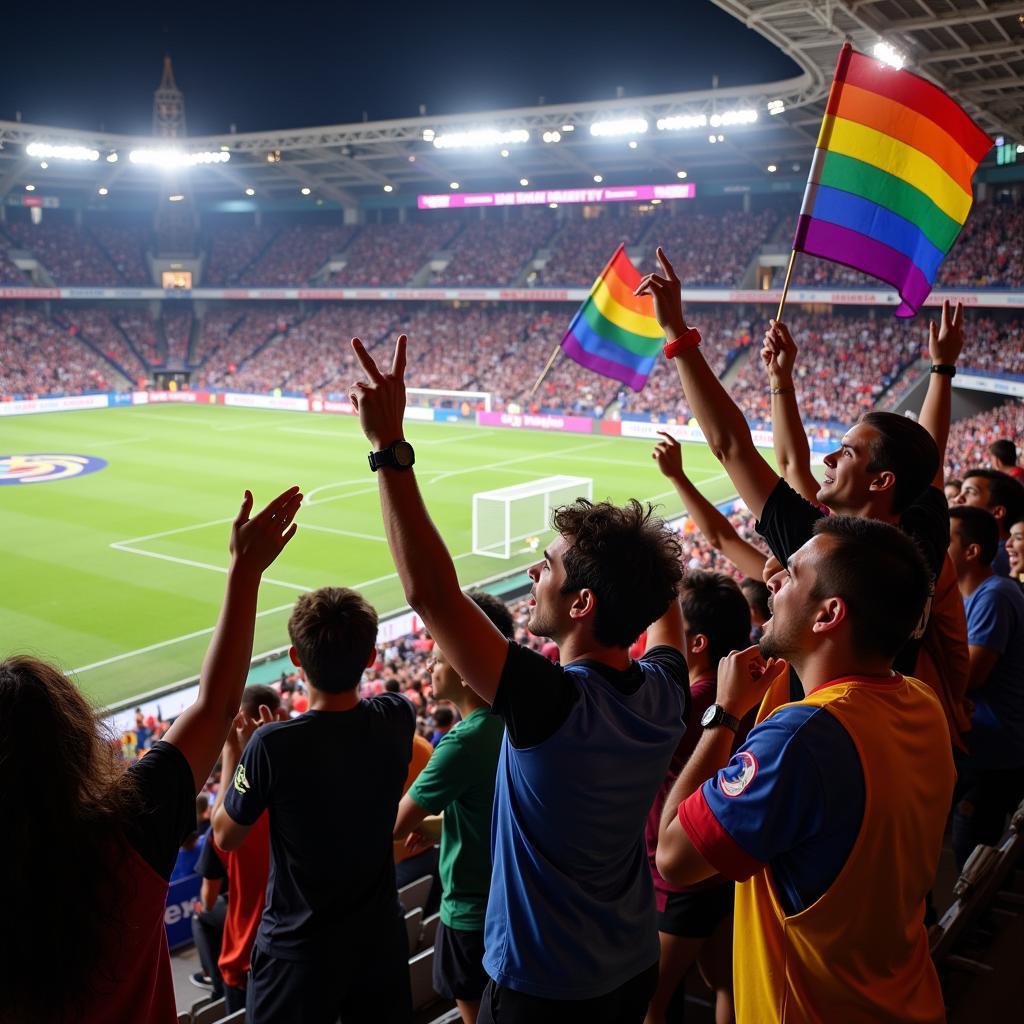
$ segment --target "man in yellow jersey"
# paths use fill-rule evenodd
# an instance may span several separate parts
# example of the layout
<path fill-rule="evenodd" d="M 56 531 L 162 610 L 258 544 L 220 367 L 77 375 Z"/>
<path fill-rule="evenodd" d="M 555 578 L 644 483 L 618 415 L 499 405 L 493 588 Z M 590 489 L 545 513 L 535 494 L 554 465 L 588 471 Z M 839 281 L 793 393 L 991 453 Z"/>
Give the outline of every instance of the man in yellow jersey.
<path fill-rule="evenodd" d="M 779 1022 L 940 1022 L 946 1017 L 924 925 L 925 897 L 933 881 L 955 778 L 947 728 L 939 701 L 927 686 L 892 671 L 892 660 L 916 625 L 929 593 L 929 570 L 914 543 L 894 526 L 857 517 L 833 516 L 816 522 L 813 536 L 770 581 L 772 613 L 758 647 L 731 654 L 718 665 L 717 703 L 706 712 L 702 737 L 667 800 L 659 834 L 657 866 L 669 883 L 689 886 L 717 872 L 736 881 L 734 972 L 736 1015 L 740 1024 Z M 757 725 L 730 760 L 734 726 L 763 697 Z M 805 697 L 788 703 L 787 662 L 799 674 Z"/>

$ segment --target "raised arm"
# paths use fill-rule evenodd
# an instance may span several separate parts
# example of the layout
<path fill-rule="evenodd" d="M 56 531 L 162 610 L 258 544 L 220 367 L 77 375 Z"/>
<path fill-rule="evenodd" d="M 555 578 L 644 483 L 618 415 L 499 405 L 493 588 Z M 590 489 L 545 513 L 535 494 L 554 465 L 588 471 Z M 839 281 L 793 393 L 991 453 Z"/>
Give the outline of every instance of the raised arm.
<path fill-rule="evenodd" d="M 683 468 L 681 444 L 669 433 L 658 431 L 663 440 L 655 446 L 652 455 L 663 475 L 671 481 L 683 505 L 709 544 L 724 555 L 745 575 L 761 579 L 766 557 L 760 550 L 739 536 L 733 525 L 698 489 L 687 476 Z"/>
<path fill-rule="evenodd" d="M 939 465 L 933 485 L 942 488 L 944 481 L 945 453 L 950 426 L 951 408 L 952 374 L 931 371 L 927 390 L 918 421 L 931 435 L 939 451 Z M 964 313 L 962 303 L 958 303 L 951 315 L 949 300 L 944 300 L 939 327 L 933 321 L 929 321 L 929 356 L 933 366 L 954 367 L 963 347 L 963 327 Z"/>
<path fill-rule="evenodd" d="M 759 518 L 767 500 L 778 482 L 779 477 L 754 446 L 749 427 L 742 413 L 704 359 L 699 346 L 694 346 L 676 356 L 675 361 L 687 402 L 695 415 L 712 452 L 725 468 L 739 494 L 753 514 Z M 656 315 L 668 341 L 673 341 L 688 331 L 683 311 L 679 279 L 661 248 L 656 252 L 664 274 L 651 274 L 644 277 L 635 293 L 653 295 Z"/>
<path fill-rule="evenodd" d="M 172 723 L 164 739 L 179 748 L 191 766 L 198 793 L 208 777 L 237 713 L 251 658 L 258 592 L 261 576 L 295 533 L 296 527 L 292 521 L 303 499 L 298 487 L 291 487 L 271 502 L 252 519 L 253 495 L 247 490 L 239 513 L 232 525 L 230 544 L 231 559 L 224 602 L 202 667 L 197 700 Z"/>
<path fill-rule="evenodd" d="M 451 556 L 427 511 L 412 467 L 406 469 L 382 468 L 377 471 L 383 521 L 392 555 L 407 601 L 421 619 L 458 674 L 488 703 L 494 700 L 508 650 L 508 641 L 473 601 L 462 592 Z M 367 378 L 353 385 L 349 396 L 358 413 L 363 430 L 373 449 L 379 451 L 404 438 L 406 338 L 404 334 L 398 339 L 390 372 L 383 374 L 357 338 L 351 344 Z"/>
<path fill-rule="evenodd" d="M 762 361 L 768 371 L 774 448 L 779 473 L 790 485 L 807 500 L 816 503 L 820 485 L 811 472 L 810 448 L 800 415 L 794 385 L 793 376 L 797 347 L 786 325 L 779 321 L 771 320 L 763 342 L 761 354 Z"/>

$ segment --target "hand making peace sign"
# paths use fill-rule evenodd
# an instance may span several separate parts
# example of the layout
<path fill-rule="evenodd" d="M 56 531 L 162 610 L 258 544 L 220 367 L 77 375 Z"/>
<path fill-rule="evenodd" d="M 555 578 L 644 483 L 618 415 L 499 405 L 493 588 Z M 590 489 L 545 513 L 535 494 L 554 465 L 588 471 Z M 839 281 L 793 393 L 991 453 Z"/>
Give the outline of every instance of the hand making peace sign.
<path fill-rule="evenodd" d="M 402 334 L 397 339 L 390 373 L 382 373 L 372 356 L 367 352 L 360 339 L 354 338 L 351 343 L 355 355 L 369 379 L 356 381 L 349 389 L 349 398 L 359 416 L 362 430 L 376 451 L 385 448 L 397 440 L 403 439 L 403 418 L 406 401 L 404 375 L 406 364 L 406 335 Z"/>

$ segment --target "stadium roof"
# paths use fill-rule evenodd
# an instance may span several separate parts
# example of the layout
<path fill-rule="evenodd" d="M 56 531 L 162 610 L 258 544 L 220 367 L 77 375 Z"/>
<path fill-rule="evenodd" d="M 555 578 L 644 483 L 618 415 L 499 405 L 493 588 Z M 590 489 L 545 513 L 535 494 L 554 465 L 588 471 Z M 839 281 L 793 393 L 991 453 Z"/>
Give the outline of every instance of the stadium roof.
<path fill-rule="evenodd" d="M 230 154 L 230 159 L 170 172 L 126 159 L 131 151 L 167 147 L 168 140 L 0 121 L 0 198 L 31 184 L 40 190 L 108 191 L 139 196 L 185 191 L 205 199 L 242 198 L 248 189 L 259 198 L 294 198 L 300 193 L 350 206 L 383 192 L 411 193 L 448 191 L 454 181 L 468 191 L 517 189 L 521 180 L 546 188 L 586 186 L 599 174 L 608 184 L 674 181 L 681 170 L 693 179 L 742 177 L 806 171 L 840 44 L 847 39 L 866 51 L 883 39 L 907 56 L 908 66 L 936 82 L 964 105 L 989 132 L 1024 141 L 1024 4 L 970 0 L 715 0 L 716 4 L 774 43 L 802 68 L 801 76 L 775 83 L 614 100 L 266 132 L 195 137 L 172 142 L 189 153 Z M 87 161 L 45 160 L 25 152 L 32 142 L 83 148 L 98 155 Z M 484 145 L 466 145 L 465 132 L 491 131 Z"/>

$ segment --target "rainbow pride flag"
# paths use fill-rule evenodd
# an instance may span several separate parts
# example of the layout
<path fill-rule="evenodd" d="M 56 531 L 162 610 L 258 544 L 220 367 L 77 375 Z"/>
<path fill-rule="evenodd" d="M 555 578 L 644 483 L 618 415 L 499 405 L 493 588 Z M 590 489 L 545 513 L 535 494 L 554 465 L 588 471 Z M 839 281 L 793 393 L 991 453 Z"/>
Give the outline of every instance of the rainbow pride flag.
<path fill-rule="evenodd" d="M 649 296 L 634 297 L 633 291 L 640 285 L 641 277 L 621 244 L 596 280 L 588 296 L 575 315 L 561 343 L 562 350 L 577 363 L 599 374 L 620 381 L 636 392 L 642 389 L 662 349 L 664 335 L 654 315 L 653 299 Z"/>
<path fill-rule="evenodd" d="M 855 51 L 847 42 L 841 50 L 817 144 L 793 244 L 794 250 L 838 262 L 869 274 L 896 288 L 902 301 L 895 315 L 912 317 L 927 298 L 940 263 L 957 238 L 972 206 L 972 175 L 993 142 L 959 106 L 937 87 L 909 72 L 895 69 Z"/>

